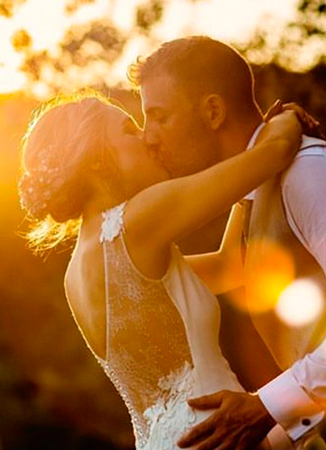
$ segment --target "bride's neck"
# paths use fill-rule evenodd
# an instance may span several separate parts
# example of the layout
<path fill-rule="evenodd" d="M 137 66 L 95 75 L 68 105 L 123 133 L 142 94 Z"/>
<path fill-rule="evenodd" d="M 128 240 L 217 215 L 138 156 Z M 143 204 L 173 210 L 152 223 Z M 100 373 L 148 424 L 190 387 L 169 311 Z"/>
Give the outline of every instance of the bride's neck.
<path fill-rule="evenodd" d="M 97 194 L 86 203 L 82 215 L 82 221 L 79 233 L 78 240 L 78 246 L 82 246 L 86 243 L 94 242 L 94 238 L 98 242 L 99 235 L 99 231 L 101 226 L 102 220 L 102 212 L 106 211 L 119 204 L 126 200 L 125 198 L 110 195 L 110 192 L 105 192 L 101 195 Z"/>
<path fill-rule="evenodd" d="M 92 192 L 88 199 L 85 203 L 82 214 L 83 222 L 87 222 L 98 216 L 103 212 L 121 203 L 127 199 L 125 192 L 121 189 L 122 190 L 116 189 L 112 189 L 105 183 L 97 183 L 93 185 L 91 190 Z"/>

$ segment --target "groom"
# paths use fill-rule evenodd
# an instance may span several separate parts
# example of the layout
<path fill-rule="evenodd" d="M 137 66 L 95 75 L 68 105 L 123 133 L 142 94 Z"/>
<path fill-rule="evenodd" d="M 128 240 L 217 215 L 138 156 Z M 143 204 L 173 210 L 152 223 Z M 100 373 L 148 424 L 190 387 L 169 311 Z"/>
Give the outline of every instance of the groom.
<path fill-rule="evenodd" d="M 253 78 L 249 65 L 234 49 L 218 41 L 205 37 L 191 37 L 166 43 L 141 64 L 132 68 L 131 75 L 138 80 L 146 119 L 144 133 L 147 144 L 163 158 L 172 177 L 184 176 L 231 157 L 253 146 L 262 122 L 262 116 L 254 97 Z M 304 448 L 310 437 L 316 434 L 315 427 L 322 420 L 326 403 L 326 349 L 324 313 L 315 318 L 314 322 L 301 329 L 286 324 L 279 319 L 272 307 L 252 316 L 256 327 L 284 372 L 254 394 L 233 393 L 225 391 L 188 402 L 193 408 L 214 410 L 211 417 L 188 432 L 178 443 L 181 448 L 190 447 L 198 450 L 213 449 L 229 450 L 242 449 L 252 450 L 277 423 L 287 432 L 288 442 L 280 444 L 279 449 Z M 251 219 L 246 263 L 247 287 L 251 296 L 259 282 L 260 269 L 268 259 L 271 248 L 269 242 L 278 243 L 290 256 L 295 278 L 313 277 L 325 295 L 326 248 L 326 141 L 304 137 L 302 148 L 287 174 L 269 181 L 256 191 Z"/>

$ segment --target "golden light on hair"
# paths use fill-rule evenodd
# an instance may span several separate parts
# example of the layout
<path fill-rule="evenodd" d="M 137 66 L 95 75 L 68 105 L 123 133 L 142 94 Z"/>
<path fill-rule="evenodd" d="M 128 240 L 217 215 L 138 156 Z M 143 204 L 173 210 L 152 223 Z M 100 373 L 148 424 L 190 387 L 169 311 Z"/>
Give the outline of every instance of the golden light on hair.
<path fill-rule="evenodd" d="M 97 155 L 92 145 L 97 140 L 98 157 L 104 171 L 105 165 L 102 155 L 106 154 L 107 140 L 104 136 L 108 129 L 103 112 L 103 106 L 112 105 L 111 101 L 100 93 L 92 89 L 86 89 L 69 95 L 62 95 L 54 97 L 43 103 L 33 113 L 25 135 L 22 142 L 22 164 L 21 177 L 19 183 L 19 194 L 22 207 L 27 211 L 27 219 L 31 219 L 30 231 L 25 235 L 31 247 L 38 253 L 49 249 L 76 236 L 80 227 L 83 210 L 82 205 L 87 199 L 87 191 L 86 186 L 83 182 L 83 169 L 86 165 L 87 155 Z M 77 111 L 79 120 L 83 122 L 85 126 L 76 131 L 74 123 L 70 118 L 76 116 Z M 70 168 L 68 172 L 66 165 L 59 162 L 69 160 Z M 92 131 L 92 138 L 87 139 L 84 129 L 91 136 Z M 62 132 L 64 123 L 66 128 Z M 102 117 L 104 122 L 99 121 Z"/>
<path fill-rule="evenodd" d="M 279 297 L 276 307 L 276 312 L 280 319 L 288 325 L 298 327 L 307 325 L 315 321 L 322 312 L 323 310 L 323 295 L 321 290 L 316 283 L 308 279 L 300 279 L 294 281 L 283 290 Z"/>
<path fill-rule="evenodd" d="M 276 242 L 265 240 L 260 240 L 252 243 L 252 247 L 249 249 L 247 261 L 246 274 L 247 279 L 246 282 L 247 289 L 246 300 L 246 307 L 253 313 L 261 313 L 273 309 L 277 302 L 281 293 L 294 279 L 295 271 L 293 258 L 287 249 L 280 244 Z"/>

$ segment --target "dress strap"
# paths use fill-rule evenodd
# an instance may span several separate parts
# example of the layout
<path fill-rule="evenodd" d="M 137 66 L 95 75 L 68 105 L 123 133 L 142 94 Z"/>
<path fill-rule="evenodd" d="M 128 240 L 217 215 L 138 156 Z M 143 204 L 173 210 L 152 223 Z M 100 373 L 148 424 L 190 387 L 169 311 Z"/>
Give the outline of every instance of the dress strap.
<path fill-rule="evenodd" d="M 106 310 L 106 353 L 105 362 L 109 361 L 110 329 L 108 325 L 110 321 L 110 285 L 110 281 L 109 258 L 107 252 L 108 250 L 105 244 L 107 242 L 113 242 L 115 238 L 119 236 L 120 232 L 124 230 L 123 217 L 125 207 L 127 202 L 124 202 L 116 206 L 103 212 L 102 213 L 103 221 L 102 221 L 100 238 L 99 239 L 103 246 L 104 266 L 105 288 Z"/>
<path fill-rule="evenodd" d="M 100 242 L 103 243 L 107 241 L 111 242 L 120 234 L 121 230 L 124 230 L 123 217 L 124 212 L 127 201 L 122 203 L 102 213 L 103 220 L 101 228 Z"/>

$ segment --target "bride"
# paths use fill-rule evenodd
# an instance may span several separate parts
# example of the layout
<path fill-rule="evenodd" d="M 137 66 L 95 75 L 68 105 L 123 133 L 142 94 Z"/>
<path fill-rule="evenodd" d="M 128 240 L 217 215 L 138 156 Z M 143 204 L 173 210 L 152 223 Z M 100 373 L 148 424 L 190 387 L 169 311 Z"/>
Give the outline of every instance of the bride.
<path fill-rule="evenodd" d="M 49 103 L 41 108 L 41 112 L 31 123 L 23 143 L 23 172 L 19 187 L 22 206 L 37 221 L 30 237 L 34 244 L 41 241 L 49 246 L 66 237 L 72 223 L 79 226 L 78 238 L 65 278 L 66 295 L 75 320 L 88 346 L 121 395 L 130 413 L 138 450 L 176 450 L 178 437 L 191 426 L 205 418 L 208 413 L 192 410 L 187 403 L 187 398 L 208 394 L 224 389 L 239 391 L 243 390 L 221 353 L 218 340 L 219 334 L 220 308 L 214 294 L 234 288 L 242 283 L 240 246 L 236 244 L 241 232 L 240 205 L 232 209 L 233 223 L 229 225 L 219 251 L 203 257 L 183 257 L 174 242 L 216 217 L 269 177 L 286 167 L 294 156 L 300 144 L 301 127 L 294 113 L 289 111 L 275 117 L 266 125 L 253 149 L 191 176 L 171 180 L 161 162 L 144 145 L 141 130 L 130 116 L 108 101 L 93 94 Z M 204 273 L 200 268 L 203 261 L 212 269 Z"/>

